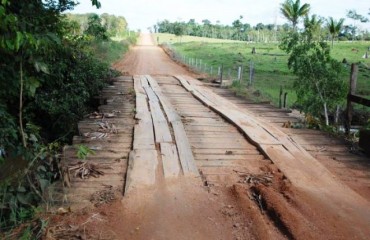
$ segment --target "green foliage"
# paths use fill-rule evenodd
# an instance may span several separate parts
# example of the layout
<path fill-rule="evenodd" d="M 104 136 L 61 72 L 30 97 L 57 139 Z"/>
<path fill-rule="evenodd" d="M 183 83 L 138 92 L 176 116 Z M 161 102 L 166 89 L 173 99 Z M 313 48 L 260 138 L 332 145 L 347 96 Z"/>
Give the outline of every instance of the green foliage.
<path fill-rule="evenodd" d="M 230 25 L 223 25 L 218 22 L 214 23 L 206 19 L 203 20 L 201 24 L 196 23 L 194 19 L 191 19 L 187 22 L 171 22 L 167 20 L 159 21 L 154 27 L 155 33 L 169 33 L 174 34 L 177 36 L 187 35 L 210 38 L 224 39 L 237 40 L 261 42 L 274 41 L 280 39 L 283 33 L 291 28 L 286 24 L 282 25 L 266 24 L 259 23 L 252 28 L 250 24 L 242 22 L 243 17 L 241 16 Z"/>
<path fill-rule="evenodd" d="M 104 13 L 99 16 L 101 20 L 101 25 L 105 28 L 107 33 L 109 37 L 122 37 L 126 36 L 127 32 L 127 22 L 125 18 L 121 16 L 117 16 Z M 93 14 L 90 13 L 86 14 L 73 14 L 69 13 L 65 15 L 72 23 L 73 21 L 73 30 L 75 34 L 81 34 L 85 31 L 87 30 L 88 26 L 89 19 Z"/>
<path fill-rule="evenodd" d="M 337 21 L 335 20 L 331 17 L 329 17 L 327 27 L 331 36 L 332 44 L 332 48 L 334 45 L 334 41 L 335 37 L 337 37 L 341 30 L 343 26 L 344 20 L 343 18 Z"/>
<path fill-rule="evenodd" d="M 303 4 L 301 7 L 300 0 L 285 0 L 285 2 L 281 4 L 281 9 L 280 7 L 281 12 L 287 20 L 288 20 L 292 23 L 293 29 L 296 29 L 299 19 L 300 18 L 304 16 L 309 15 L 308 14 L 310 10 L 310 5 L 308 4 Z"/>
<path fill-rule="evenodd" d="M 177 36 L 181 36 L 184 35 L 185 31 L 185 25 L 179 22 L 175 22 L 173 32 L 174 30 L 174 34 Z"/>
<path fill-rule="evenodd" d="M 301 34 L 294 32 L 287 36 L 280 46 L 284 50 L 289 54 L 288 62 L 288 66 L 297 77 L 293 85 L 297 93 L 297 98 L 298 102 L 302 107 L 303 111 L 319 117 L 324 110 L 326 125 L 329 125 L 328 112 L 333 111 L 336 106 L 342 103 L 347 93 L 347 83 L 342 79 L 343 69 L 343 64 L 332 58 L 330 54 L 330 49 L 327 43 L 314 41 L 306 32 Z"/>
<path fill-rule="evenodd" d="M 107 30 L 105 26 L 102 25 L 102 19 L 97 14 L 93 14 L 88 17 L 88 24 L 87 28 L 84 33 L 93 37 L 98 40 L 108 40 Z"/>
<path fill-rule="evenodd" d="M 3 233 L 19 225 L 29 221 L 38 211 L 38 205 L 42 202 L 47 206 L 47 187 L 59 178 L 59 153 L 61 149 L 60 141 L 64 143 L 70 140 L 72 135 L 76 133 L 77 123 L 84 115 L 95 107 L 94 98 L 115 73 L 109 69 L 109 63 L 96 54 L 95 45 L 103 44 L 104 33 L 90 29 L 94 37 L 79 34 L 76 30 L 76 24 L 68 22 L 61 12 L 71 9 L 76 5 L 74 0 L 30 0 L 26 1 L 2 0 L 0 4 L 0 67 L 0 189 L 0 239 Z M 34 226 L 25 228 L 23 236 L 18 235 L 17 239 L 29 239 L 35 237 Z M 92 4 L 99 7 L 100 1 L 92 0 Z M 126 50 L 127 46 L 115 50 Z M 96 22 L 91 21 L 91 26 L 95 26 Z M 86 156 L 92 152 L 85 151 Z M 39 225 L 44 226 L 45 222 Z"/>
<path fill-rule="evenodd" d="M 78 159 L 82 160 L 86 160 L 87 156 L 91 154 L 95 155 L 95 151 L 92 150 L 88 147 L 84 145 L 78 145 L 77 147 L 77 151 L 76 155 L 78 158 Z"/>

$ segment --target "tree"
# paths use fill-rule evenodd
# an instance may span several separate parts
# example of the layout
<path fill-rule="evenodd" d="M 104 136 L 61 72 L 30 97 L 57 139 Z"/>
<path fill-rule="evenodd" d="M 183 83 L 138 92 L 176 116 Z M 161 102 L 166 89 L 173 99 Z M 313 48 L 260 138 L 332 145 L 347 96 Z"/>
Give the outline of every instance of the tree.
<path fill-rule="evenodd" d="M 329 32 L 331 36 L 332 43 L 332 47 L 333 49 L 334 40 L 339 34 L 343 26 L 344 20 L 342 17 L 339 21 L 334 20 L 332 17 L 329 17 L 327 27 Z"/>
<path fill-rule="evenodd" d="M 325 125 L 329 126 L 329 111 L 334 112 L 338 104 L 345 99 L 347 92 L 347 85 L 341 76 L 343 69 L 343 65 L 338 61 L 334 59 L 330 56 L 330 47 L 324 42 L 315 40 L 306 32 L 300 33 L 294 32 L 289 34 L 284 38 L 280 47 L 289 54 L 288 62 L 288 66 L 297 77 L 294 82 L 294 87 L 297 93 L 297 102 L 301 105 L 304 112 L 320 117 L 322 112 L 324 112 Z"/>
<path fill-rule="evenodd" d="M 347 13 L 347 17 L 354 20 L 352 31 L 352 40 L 354 40 L 356 36 L 356 29 L 357 31 L 356 21 L 360 21 L 360 22 L 364 23 L 369 21 L 369 19 L 359 14 L 354 10 L 348 10 Z"/>
<path fill-rule="evenodd" d="M 102 19 L 96 14 L 91 14 L 88 18 L 88 26 L 86 30 L 85 29 L 85 34 L 90 35 L 100 40 L 108 40 L 107 29 L 106 27 L 102 25 Z"/>
<path fill-rule="evenodd" d="M 173 29 L 174 33 L 177 37 L 180 37 L 180 41 L 181 43 L 181 38 L 184 34 L 185 30 L 185 26 L 184 24 L 180 22 L 176 22 L 174 25 Z"/>
<path fill-rule="evenodd" d="M 311 17 L 307 16 L 304 18 L 304 28 L 307 33 L 311 35 L 311 37 L 315 39 L 316 40 L 320 40 L 321 31 L 321 27 L 323 23 L 323 19 L 314 14 Z"/>
<path fill-rule="evenodd" d="M 310 5 L 308 4 L 303 4 L 301 7 L 300 2 L 300 0 L 296 0 L 295 2 L 292 0 L 286 0 L 285 2 L 281 4 L 281 9 L 280 7 L 281 12 L 287 20 L 291 22 L 294 30 L 297 30 L 297 25 L 301 17 L 305 16 L 309 13 L 310 9 Z"/>

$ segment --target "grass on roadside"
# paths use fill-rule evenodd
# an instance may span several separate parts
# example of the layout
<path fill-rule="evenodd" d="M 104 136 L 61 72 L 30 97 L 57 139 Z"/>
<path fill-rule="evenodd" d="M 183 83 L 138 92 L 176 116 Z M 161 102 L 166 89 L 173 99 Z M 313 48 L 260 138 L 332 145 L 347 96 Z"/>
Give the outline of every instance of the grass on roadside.
<path fill-rule="evenodd" d="M 130 45 L 135 44 L 137 40 L 137 34 L 133 32 L 129 35 L 131 36 L 115 37 L 108 41 L 102 41 L 96 42 L 92 44 L 92 48 L 97 57 L 103 61 L 109 64 L 111 64 L 116 61 L 120 59 L 129 49 Z"/>

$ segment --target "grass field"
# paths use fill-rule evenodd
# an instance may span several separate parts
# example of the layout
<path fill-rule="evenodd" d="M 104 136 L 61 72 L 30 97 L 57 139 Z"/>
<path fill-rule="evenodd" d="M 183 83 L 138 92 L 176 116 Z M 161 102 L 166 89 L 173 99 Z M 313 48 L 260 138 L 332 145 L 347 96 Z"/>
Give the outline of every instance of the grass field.
<path fill-rule="evenodd" d="M 177 43 L 197 42 L 217 43 L 225 42 L 226 43 L 237 43 L 237 42 L 241 43 L 241 41 L 230 40 L 216 39 L 212 38 L 208 38 L 192 36 L 183 36 L 179 37 L 174 35 L 175 34 L 161 33 L 156 33 L 158 34 L 153 34 L 154 36 L 154 40 L 155 40 L 157 44 L 168 43 L 172 43 L 170 44 Z"/>
<path fill-rule="evenodd" d="M 154 39 L 159 39 L 159 43 L 169 43 L 175 52 L 184 57 L 186 63 L 191 58 L 201 59 L 203 64 L 207 66 L 207 73 L 211 68 L 216 69 L 223 64 L 224 68 L 224 74 L 225 78 L 229 78 L 228 73 L 231 72 L 231 78 L 235 79 L 237 75 L 237 70 L 238 66 L 244 66 L 243 79 L 243 84 L 237 86 L 244 87 L 249 79 L 249 70 L 250 62 L 253 62 L 255 71 L 253 87 L 258 90 L 275 104 L 278 104 L 280 86 L 283 86 L 284 92 L 288 92 L 288 106 L 291 106 L 296 100 L 296 94 L 292 88 L 292 84 L 295 77 L 290 71 L 287 66 L 288 55 L 279 48 L 277 43 L 251 43 L 245 42 L 203 38 L 188 36 L 184 36 L 180 39 L 172 34 L 155 34 Z M 357 93 L 363 96 L 370 97 L 370 58 L 366 59 L 362 58 L 366 51 L 370 52 L 368 49 L 370 42 L 335 42 L 332 52 L 332 56 L 341 62 L 345 57 L 348 63 L 346 72 L 343 76 L 344 79 L 349 81 L 349 75 L 350 63 L 356 63 L 360 62 L 360 72 L 358 78 L 358 82 Z M 256 49 L 256 54 L 251 53 L 254 46 Z"/>

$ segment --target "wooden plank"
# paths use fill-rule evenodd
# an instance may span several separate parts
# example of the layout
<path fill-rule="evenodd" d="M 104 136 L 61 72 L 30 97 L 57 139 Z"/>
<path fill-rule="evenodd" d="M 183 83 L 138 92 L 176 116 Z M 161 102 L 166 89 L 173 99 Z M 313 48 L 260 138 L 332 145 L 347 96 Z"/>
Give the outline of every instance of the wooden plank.
<path fill-rule="evenodd" d="M 355 103 L 360 104 L 365 106 L 370 107 L 370 100 L 356 95 L 348 94 L 348 100 Z"/>
<path fill-rule="evenodd" d="M 225 155 L 227 154 L 222 155 L 206 154 L 201 154 L 203 155 L 196 154 L 196 161 L 203 160 L 212 161 L 216 161 L 223 160 L 221 161 L 239 160 L 243 161 L 248 160 L 264 160 L 265 158 L 264 156 L 260 154 L 252 155 Z"/>
<path fill-rule="evenodd" d="M 143 87 L 142 86 L 141 81 L 141 77 L 139 76 L 134 76 L 134 88 L 136 95 L 136 96 L 145 95 L 145 91 Z"/>
<path fill-rule="evenodd" d="M 227 150 L 223 149 L 193 149 L 193 153 L 197 156 L 211 154 L 226 154 Z M 235 155 L 257 155 L 261 153 L 255 148 L 253 149 L 236 149 L 232 151 L 229 151 L 230 154 Z"/>
<path fill-rule="evenodd" d="M 156 171 L 158 163 L 157 154 L 157 150 L 134 150 L 130 152 L 128 167 L 126 182 L 125 189 L 125 195 L 132 191 L 145 186 L 150 186 L 155 184 L 156 180 Z"/>
<path fill-rule="evenodd" d="M 191 149 L 185 130 L 182 124 L 182 122 L 178 121 L 174 121 L 176 122 L 172 122 L 172 125 L 174 133 L 180 161 L 181 165 L 184 175 L 194 175 L 198 176 L 199 174 L 198 170 L 195 164 L 195 162 Z"/>
<path fill-rule="evenodd" d="M 191 141 L 191 144 L 192 148 L 197 149 L 225 149 L 225 151 L 232 151 L 235 149 L 255 149 L 255 146 L 246 143 L 244 144 L 235 144 L 223 142 L 219 143 L 206 143 L 206 142 L 201 144 L 197 143 L 192 143 Z"/>
<path fill-rule="evenodd" d="M 166 119 L 160 107 L 159 102 L 155 101 L 149 101 L 150 108 L 153 121 L 156 142 L 159 143 L 167 142 L 171 142 L 173 141 L 169 127 Z"/>
<path fill-rule="evenodd" d="M 134 134 L 133 149 L 135 150 L 142 149 L 146 149 L 150 150 L 150 149 L 154 150 L 155 148 L 154 135 L 153 130 L 153 126 L 151 122 L 142 122 L 138 124 L 137 124 L 134 129 Z"/>
<path fill-rule="evenodd" d="M 162 158 L 164 174 L 165 179 L 166 178 L 172 178 L 177 177 L 181 174 L 181 169 L 179 161 L 178 154 L 175 144 L 171 143 L 161 143 L 160 145 Z"/>
<path fill-rule="evenodd" d="M 168 99 L 163 95 L 161 90 L 157 82 L 150 76 L 146 76 L 155 93 L 160 101 L 161 104 L 169 121 L 169 122 L 178 121 L 181 119 L 177 112 L 172 105 Z"/>
<path fill-rule="evenodd" d="M 251 141 L 255 143 L 262 144 L 279 144 L 277 140 L 260 125 L 257 120 L 240 112 L 237 106 L 231 103 L 227 100 L 215 94 L 209 90 L 204 88 L 198 90 L 199 86 L 194 86 L 188 87 L 185 83 L 184 87 L 188 90 L 188 92 L 190 88 L 193 95 L 216 112 L 232 123 L 238 128 L 245 132 Z M 182 76 L 176 76 L 182 84 L 186 81 L 189 84 Z"/>
<path fill-rule="evenodd" d="M 181 82 L 182 86 L 183 86 L 190 92 L 194 91 L 193 90 L 192 86 L 190 85 L 186 79 L 181 76 L 174 76 Z"/>

